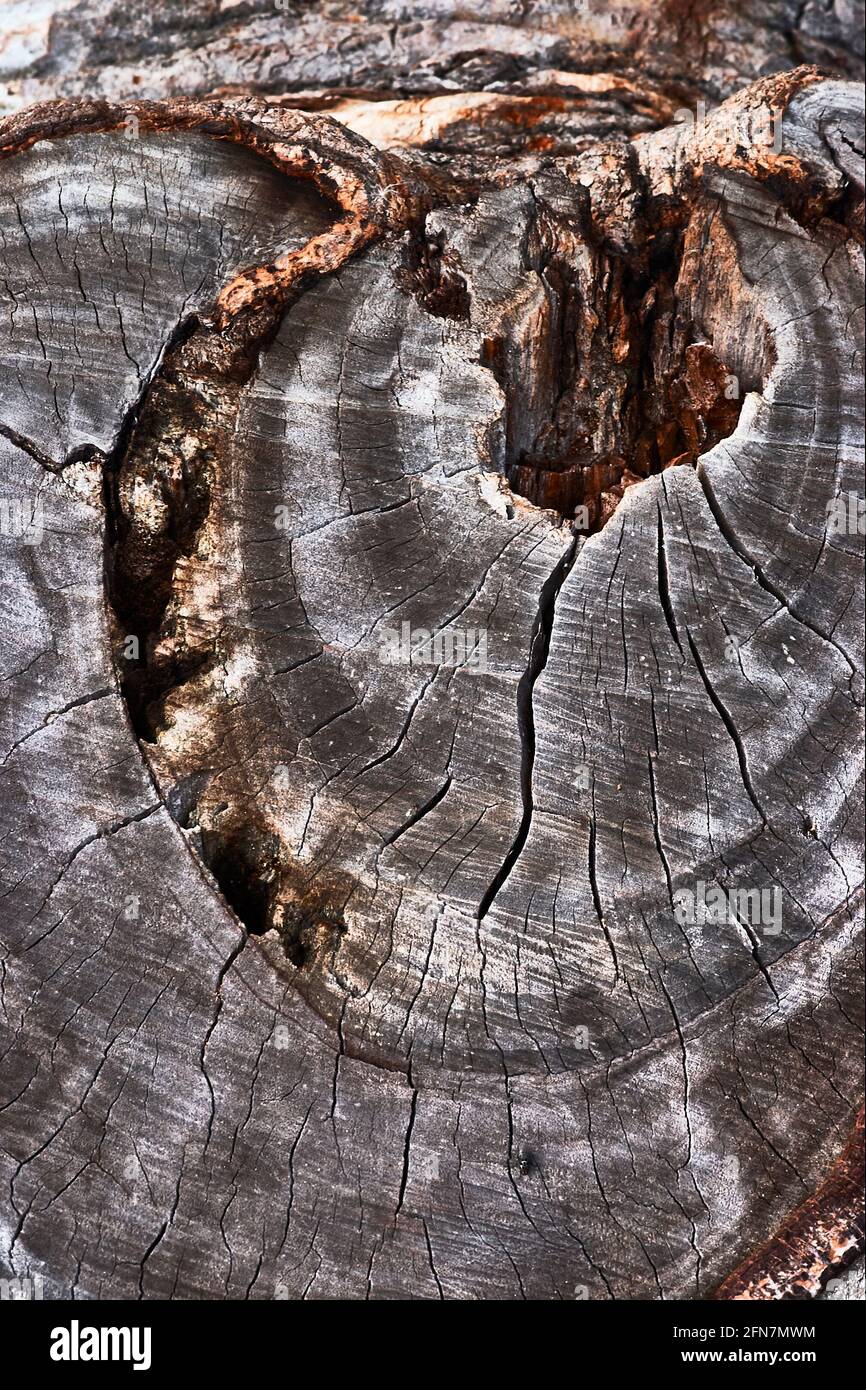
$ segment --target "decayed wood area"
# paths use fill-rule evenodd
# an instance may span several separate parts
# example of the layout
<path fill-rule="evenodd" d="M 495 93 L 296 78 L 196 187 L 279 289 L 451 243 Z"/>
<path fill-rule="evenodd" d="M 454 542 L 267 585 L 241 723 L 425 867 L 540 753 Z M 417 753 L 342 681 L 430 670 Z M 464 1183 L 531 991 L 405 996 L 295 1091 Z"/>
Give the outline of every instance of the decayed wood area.
<path fill-rule="evenodd" d="M 0 551 L 0 921 L 0 1278 L 43 1280 L 46 1298 L 762 1299 L 813 1295 L 862 1248 L 862 1004 L 863 94 L 855 3 L 600 4 L 124 5 L 61 2 L 0 8 Z"/>

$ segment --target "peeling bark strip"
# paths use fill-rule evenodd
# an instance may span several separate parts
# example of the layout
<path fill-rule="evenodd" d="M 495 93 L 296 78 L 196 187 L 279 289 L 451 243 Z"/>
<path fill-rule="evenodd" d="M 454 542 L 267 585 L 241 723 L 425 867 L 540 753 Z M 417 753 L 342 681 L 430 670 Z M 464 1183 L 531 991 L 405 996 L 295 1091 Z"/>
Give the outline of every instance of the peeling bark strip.
<path fill-rule="evenodd" d="M 9 104 L 53 95 L 52 81 L 101 97 L 45 103 L 0 120 L 0 613 L 1 1191 L 0 1276 L 44 1278 L 46 1298 L 766 1298 L 813 1296 L 864 1241 L 850 1118 L 862 1101 L 862 745 L 862 175 L 861 90 L 794 60 L 823 58 L 847 73 L 850 27 L 837 13 L 781 4 L 767 33 L 737 5 L 626 5 L 568 18 L 533 5 L 474 19 L 439 4 L 411 24 L 342 17 L 257 9 L 166 17 L 164 32 L 136 12 L 122 44 L 96 2 L 80 0 L 34 43 L 45 55 L 15 70 Z M 200 76 L 152 57 L 180 25 Z M 102 46 L 86 30 L 70 73 L 66 25 L 98 13 Z"/>

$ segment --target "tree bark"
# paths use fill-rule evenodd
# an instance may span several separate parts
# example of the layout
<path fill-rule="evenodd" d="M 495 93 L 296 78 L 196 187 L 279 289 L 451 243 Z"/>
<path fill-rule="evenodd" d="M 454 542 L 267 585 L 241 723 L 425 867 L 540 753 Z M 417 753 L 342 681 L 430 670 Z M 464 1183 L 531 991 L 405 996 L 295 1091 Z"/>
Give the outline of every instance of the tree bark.
<path fill-rule="evenodd" d="M 79 0 L 0 40 L 8 114 L 0 123 L 0 547 L 0 783 L 1 1276 L 43 1278 L 46 1298 L 750 1299 L 813 1296 L 862 1249 L 862 973 L 862 92 L 855 63 L 856 6 L 697 4 L 422 9 L 189 4 L 117 12 L 102 0 Z"/>

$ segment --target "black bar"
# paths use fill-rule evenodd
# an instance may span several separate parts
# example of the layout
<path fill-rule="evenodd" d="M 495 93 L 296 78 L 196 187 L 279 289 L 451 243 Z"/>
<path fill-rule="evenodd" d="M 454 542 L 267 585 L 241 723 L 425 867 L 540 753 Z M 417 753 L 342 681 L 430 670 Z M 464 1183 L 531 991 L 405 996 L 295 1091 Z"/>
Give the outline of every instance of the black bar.
<path fill-rule="evenodd" d="M 378 1380 L 398 1374 L 403 1382 L 414 1374 L 427 1383 L 439 1358 L 446 1363 L 451 1379 L 477 1367 L 488 1382 L 495 1376 L 547 1378 L 553 1363 L 563 1361 L 567 1380 L 578 1387 L 589 1382 L 618 1385 L 623 1375 L 678 1375 L 701 1378 L 709 1368 L 735 1375 L 756 1366 L 771 1380 L 794 1369 L 811 1371 L 817 1383 L 856 1367 L 862 1339 L 862 1304 L 851 1302 L 577 1302 L 552 1313 L 526 1312 L 526 1305 L 488 1306 L 472 1303 L 468 1313 L 441 1312 L 441 1304 L 413 1304 L 410 1310 L 391 1303 L 349 1305 L 321 1300 L 292 1306 L 280 1301 L 207 1303 L 39 1301 L 0 1302 L 0 1329 L 8 1385 L 10 1353 L 23 1359 L 28 1372 L 62 1384 L 71 1377 L 150 1376 L 160 1383 L 179 1375 L 263 1375 L 288 1387 L 313 1374 Z M 110 1355 L 115 1346 L 127 1360 L 85 1360 L 80 1353 L 93 1347 Z M 71 1354 L 77 1347 L 79 1360 L 52 1360 L 51 1348 Z M 127 1329 L 103 1343 L 97 1331 L 101 1328 Z M 320 1365 L 318 1374 L 308 1364 L 312 1357 Z"/>

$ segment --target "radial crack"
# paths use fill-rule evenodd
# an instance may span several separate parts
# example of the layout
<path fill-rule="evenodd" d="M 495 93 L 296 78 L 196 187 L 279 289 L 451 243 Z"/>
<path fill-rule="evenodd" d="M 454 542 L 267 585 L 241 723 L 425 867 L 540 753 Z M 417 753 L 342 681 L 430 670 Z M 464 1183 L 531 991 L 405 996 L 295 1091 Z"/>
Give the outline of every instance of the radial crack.
<path fill-rule="evenodd" d="M 523 812 L 517 834 L 500 868 L 487 889 L 478 908 L 478 922 L 485 918 L 498 894 L 510 875 L 524 847 L 531 829 L 534 805 L 532 784 L 536 750 L 534 700 L 535 685 L 547 663 L 558 595 L 572 568 L 583 539 L 574 533 L 571 543 L 542 588 L 530 643 L 529 663 L 517 687 L 517 719 L 521 748 L 521 792 Z"/>

